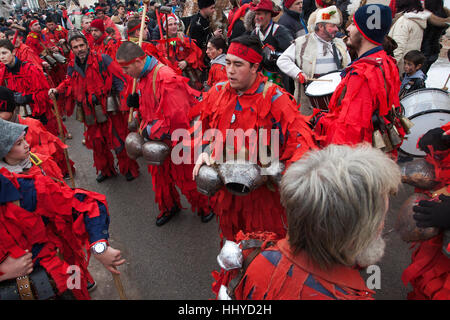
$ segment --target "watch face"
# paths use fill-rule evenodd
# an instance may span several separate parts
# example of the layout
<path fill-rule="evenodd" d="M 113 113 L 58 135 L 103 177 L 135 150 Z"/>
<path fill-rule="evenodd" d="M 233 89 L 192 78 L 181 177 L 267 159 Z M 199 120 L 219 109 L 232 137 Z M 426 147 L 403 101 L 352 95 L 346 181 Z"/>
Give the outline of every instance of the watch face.
<path fill-rule="evenodd" d="M 93 248 L 94 252 L 98 254 L 103 253 L 106 249 L 106 247 L 105 243 L 101 242 L 96 244 L 95 244 Z"/>

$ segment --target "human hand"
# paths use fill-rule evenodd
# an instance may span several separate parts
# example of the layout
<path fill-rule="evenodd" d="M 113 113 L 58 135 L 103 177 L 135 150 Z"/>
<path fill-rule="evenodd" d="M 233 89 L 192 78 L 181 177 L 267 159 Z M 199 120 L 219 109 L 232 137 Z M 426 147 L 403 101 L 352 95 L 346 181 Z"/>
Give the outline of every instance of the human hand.
<path fill-rule="evenodd" d="M 306 81 L 306 79 L 305 75 L 301 72 L 300 71 L 296 78 L 298 82 L 302 83 L 303 85 Z"/>
<path fill-rule="evenodd" d="M 195 178 L 198 174 L 200 167 L 205 163 L 209 166 L 211 165 L 211 161 L 210 156 L 208 153 L 202 152 L 197 159 L 196 163 L 193 170 L 193 175 L 192 177 L 194 181 L 195 179 Z"/>
<path fill-rule="evenodd" d="M 123 259 L 122 259 L 120 250 L 115 249 L 109 246 L 108 246 L 106 250 L 106 251 L 101 254 L 94 254 L 94 257 L 103 264 L 105 268 L 109 271 L 114 274 L 120 275 L 120 273 L 116 268 L 116 267 L 121 265 L 127 261 Z"/>
<path fill-rule="evenodd" d="M 432 145 L 434 150 L 444 151 L 450 148 L 450 135 L 446 135 L 443 129 L 439 128 L 435 128 L 430 130 L 418 141 L 419 149 L 427 153 L 431 152 L 428 147 Z"/>
<path fill-rule="evenodd" d="M 223 32 L 222 29 L 216 29 L 213 34 L 214 34 L 215 37 L 219 37 L 223 36 Z"/>
<path fill-rule="evenodd" d="M 0 273 L 4 273 L 0 277 L 0 281 L 8 280 L 9 279 L 13 279 L 30 274 L 33 270 L 32 254 L 26 250 L 26 253 L 22 256 L 16 259 L 10 256 L 7 257 L 0 265 Z"/>
<path fill-rule="evenodd" d="M 450 228 L 450 197 L 442 194 L 439 197 L 440 202 L 423 200 L 413 207 L 414 214 L 413 217 L 416 221 L 417 227 L 421 228 L 434 227 L 441 228 L 445 229 Z"/>
<path fill-rule="evenodd" d="M 51 88 L 50 90 L 49 88 L 48 94 L 50 98 L 50 99 L 55 100 L 56 100 L 56 95 L 58 94 L 58 90 L 55 88 Z"/>
<path fill-rule="evenodd" d="M 187 62 L 183 60 L 184 61 L 181 61 L 178 63 L 178 67 L 182 70 L 183 70 L 187 67 L 188 63 Z"/>

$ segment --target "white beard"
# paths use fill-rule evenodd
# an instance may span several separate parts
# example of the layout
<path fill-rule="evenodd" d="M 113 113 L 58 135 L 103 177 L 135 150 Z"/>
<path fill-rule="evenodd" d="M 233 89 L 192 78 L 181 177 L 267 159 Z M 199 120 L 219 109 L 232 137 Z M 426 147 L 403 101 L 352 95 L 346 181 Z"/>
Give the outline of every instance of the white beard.
<path fill-rule="evenodd" d="M 368 247 L 361 252 L 356 258 L 356 262 L 359 266 L 364 268 L 375 264 L 380 261 L 384 254 L 386 243 L 384 239 L 381 236 L 371 242 Z"/>

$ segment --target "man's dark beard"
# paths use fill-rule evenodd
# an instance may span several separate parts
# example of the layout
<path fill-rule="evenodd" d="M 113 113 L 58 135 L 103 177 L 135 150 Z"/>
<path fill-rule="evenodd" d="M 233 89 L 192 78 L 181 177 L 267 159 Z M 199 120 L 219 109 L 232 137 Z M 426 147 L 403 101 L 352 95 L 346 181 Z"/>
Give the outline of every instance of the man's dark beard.
<path fill-rule="evenodd" d="M 362 45 L 363 36 L 359 33 L 357 33 L 354 38 L 355 39 L 352 39 L 351 47 L 358 53 Z"/>

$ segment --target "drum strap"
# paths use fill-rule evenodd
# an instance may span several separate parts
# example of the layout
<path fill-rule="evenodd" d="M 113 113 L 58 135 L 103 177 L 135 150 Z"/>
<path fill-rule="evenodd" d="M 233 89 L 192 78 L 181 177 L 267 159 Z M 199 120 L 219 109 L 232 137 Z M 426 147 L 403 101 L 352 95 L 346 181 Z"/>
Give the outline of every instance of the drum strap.
<path fill-rule="evenodd" d="M 343 68 L 342 63 L 342 59 L 339 58 L 339 55 L 336 46 L 334 42 L 332 42 L 333 58 L 336 64 L 338 70 L 341 70 Z"/>

